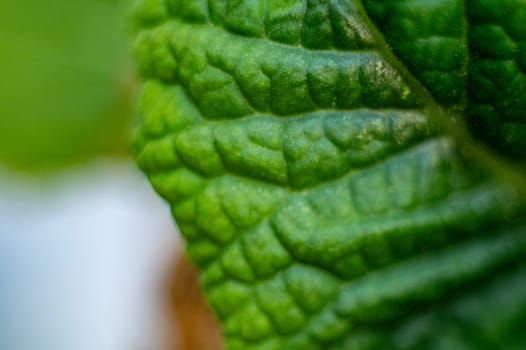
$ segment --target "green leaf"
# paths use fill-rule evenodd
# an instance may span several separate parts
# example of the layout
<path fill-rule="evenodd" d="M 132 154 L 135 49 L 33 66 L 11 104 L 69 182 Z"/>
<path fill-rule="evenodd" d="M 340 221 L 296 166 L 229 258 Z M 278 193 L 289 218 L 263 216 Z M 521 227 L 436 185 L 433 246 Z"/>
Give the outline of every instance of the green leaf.
<path fill-rule="evenodd" d="M 133 82 L 128 67 L 129 59 L 126 55 L 125 35 L 122 23 L 125 7 L 121 0 L 23 0 L 0 0 L 0 117 L 0 161 L 24 170 L 46 170 L 102 154 L 123 154 L 128 152 L 131 126 L 129 114 Z"/>
<path fill-rule="evenodd" d="M 482 0 L 400 1 L 368 0 L 363 2 L 370 16 L 393 50 L 417 79 L 447 108 L 464 114 L 476 136 L 487 142 L 509 158 L 526 161 L 526 27 L 526 2 L 522 0 Z"/>
<path fill-rule="evenodd" d="M 139 107 L 140 123 L 136 138 L 137 161 L 159 194 L 169 202 L 175 219 L 188 244 L 188 252 L 201 271 L 202 285 L 223 326 L 228 349 L 516 349 L 526 347 L 526 340 L 520 334 L 526 322 L 526 270 L 522 266 L 526 251 L 522 174 L 479 147 L 455 117 L 472 118 L 481 105 L 491 106 L 503 121 L 512 115 L 524 118 L 525 89 L 512 88 L 499 90 L 508 104 L 492 95 L 481 101 L 471 95 L 480 89 L 476 67 L 482 56 L 465 39 L 473 17 L 485 6 L 500 11 L 500 2 L 438 0 L 434 1 L 266 0 L 216 1 L 148 0 L 137 7 L 135 19 L 140 29 L 136 44 L 137 61 L 144 81 Z M 526 1 L 507 1 L 518 14 L 526 10 Z M 441 40 L 458 34 L 459 40 Z M 493 74 L 492 79 L 512 82 Z M 518 55 L 516 67 L 524 63 Z"/>

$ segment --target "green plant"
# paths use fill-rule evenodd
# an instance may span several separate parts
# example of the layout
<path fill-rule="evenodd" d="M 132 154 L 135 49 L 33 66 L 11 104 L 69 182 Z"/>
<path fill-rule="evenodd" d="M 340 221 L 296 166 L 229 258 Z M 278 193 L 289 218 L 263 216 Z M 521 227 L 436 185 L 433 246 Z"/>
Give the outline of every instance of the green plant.
<path fill-rule="evenodd" d="M 526 345 L 522 332 L 526 323 L 526 227 L 523 214 L 524 177 L 520 166 L 512 166 L 505 158 L 524 162 L 526 107 L 526 0 L 230 0 L 147 0 L 138 5 L 135 18 L 140 29 L 136 45 L 137 59 L 144 82 L 139 111 L 141 120 L 136 139 L 137 162 L 155 188 L 170 204 L 177 223 L 188 244 L 188 253 L 201 271 L 203 289 L 223 325 L 227 349 L 523 349 Z"/>
<path fill-rule="evenodd" d="M 129 152 L 131 121 L 129 116 L 133 83 L 126 52 L 125 35 L 122 20 L 126 7 L 123 0 L 52 0 L 43 2 L 39 0 L 1 0 L 0 5 L 0 95 L 0 162 L 25 171 L 48 171 L 104 154 L 124 154 Z"/>

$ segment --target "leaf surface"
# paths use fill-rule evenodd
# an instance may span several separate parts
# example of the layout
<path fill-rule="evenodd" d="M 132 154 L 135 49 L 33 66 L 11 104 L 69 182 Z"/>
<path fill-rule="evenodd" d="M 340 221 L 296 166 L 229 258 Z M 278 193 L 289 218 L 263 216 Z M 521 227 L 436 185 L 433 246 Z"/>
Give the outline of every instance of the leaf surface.
<path fill-rule="evenodd" d="M 483 164 L 460 152 L 455 131 L 441 124 L 434 111 L 470 118 L 482 104 L 505 119 L 514 114 L 523 124 L 526 90 L 514 87 L 499 92 L 514 103 L 494 104 L 494 95 L 478 101 L 469 91 L 481 89 L 471 66 L 478 55 L 465 38 L 471 19 L 465 9 L 476 9 L 476 3 L 447 0 L 426 1 L 274 0 L 214 1 L 146 0 L 138 6 L 135 19 L 141 29 L 135 46 L 140 71 L 145 80 L 139 109 L 140 123 L 136 139 L 137 162 L 157 190 L 170 204 L 175 219 L 188 244 L 188 252 L 201 271 L 202 283 L 210 302 L 222 323 L 228 349 L 452 349 L 473 349 L 524 346 L 524 340 L 514 333 L 526 321 L 525 271 L 520 265 L 526 253 L 526 228 L 520 191 Z M 520 11 L 526 10 L 526 1 L 508 1 Z M 520 69 L 520 57 L 512 64 Z M 441 39 L 457 35 L 460 39 Z"/>

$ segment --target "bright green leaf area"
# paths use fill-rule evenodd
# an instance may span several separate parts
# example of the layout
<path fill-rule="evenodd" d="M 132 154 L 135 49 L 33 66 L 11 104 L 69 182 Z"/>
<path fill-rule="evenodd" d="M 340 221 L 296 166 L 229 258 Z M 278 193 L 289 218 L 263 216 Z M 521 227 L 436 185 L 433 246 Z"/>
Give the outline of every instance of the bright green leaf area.
<path fill-rule="evenodd" d="M 443 114 L 466 121 L 474 135 L 511 158 L 522 159 L 524 139 L 511 137 L 504 129 L 521 134 L 525 119 L 524 55 L 521 49 L 525 26 L 526 1 L 392 0 L 239 0 L 144 0 L 136 8 L 135 21 L 139 29 L 135 46 L 139 70 L 144 80 L 139 106 L 140 124 L 136 138 L 137 161 L 158 193 L 170 203 L 174 216 L 188 244 L 188 252 L 200 269 L 203 288 L 223 327 L 227 349 L 359 349 L 525 349 L 524 329 L 526 322 L 526 225 L 521 190 L 494 168 L 505 163 L 471 155 L 460 146 L 462 120 L 443 124 Z M 500 40 L 487 40 L 487 36 L 499 32 Z"/>
<path fill-rule="evenodd" d="M 123 20 L 124 6 L 117 1 L 101 0 L 51 0 L 47 1 L 31 0 L 27 1 L 1 0 L 0 5 L 0 128 L 0 161 L 25 169 L 46 168 L 71 162 L 94 154 L 122 152 L 126 147 L 129 124 L 129 114 L 127 110 L 130 81 L 127 62 Z"/>

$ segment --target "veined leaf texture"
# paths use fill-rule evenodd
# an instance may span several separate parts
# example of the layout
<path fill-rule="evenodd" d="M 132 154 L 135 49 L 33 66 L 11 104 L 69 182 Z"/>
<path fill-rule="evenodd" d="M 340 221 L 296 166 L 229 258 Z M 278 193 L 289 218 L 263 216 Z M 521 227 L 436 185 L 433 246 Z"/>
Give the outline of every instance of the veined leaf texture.
<path fill-rule="evenodd" d="M 135 8 L 136 56 L 143 84 L 139 107 L 140 123 L 136 138 L 137 161 L 158 193 L 170 203 L 174 218 L 187 242 L 188 253 L 201 272 L 201 280 L 208 299 L 222 323 L 227 349 L 302 349 L 526 349 L 526 224 L 521 186 L 492 168 L 503 164 L 484 160 L 503 156 L 521 163 L 526 155 L 526 0 L 144 0 Z M 476 158 L 463 148 L 470 134 L 494 150 Z"/>

